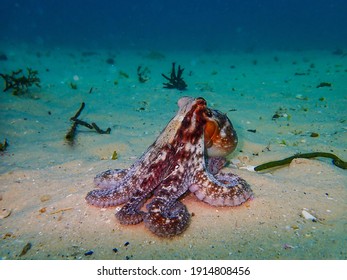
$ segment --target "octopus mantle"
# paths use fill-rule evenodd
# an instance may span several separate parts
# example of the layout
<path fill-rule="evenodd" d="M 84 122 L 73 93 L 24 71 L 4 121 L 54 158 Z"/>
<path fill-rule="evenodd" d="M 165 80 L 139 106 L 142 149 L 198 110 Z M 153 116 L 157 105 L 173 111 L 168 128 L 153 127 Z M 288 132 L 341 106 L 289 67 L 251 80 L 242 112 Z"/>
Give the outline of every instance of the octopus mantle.
<path fill-rule="evenodd" d="M 237 144 L 237 136 L 230 121 L 226 115 L 216 110 L 208 108 L 206 101 L 202 98 L 183 97 L 178 102 L 179 109 L 176 115 L 168 124 L 156 140 L 136 162 L 127 169 L 120 169 L 108 170 L 97 175 L 94 180 L 95 185 L 100 188 L 91 191 L 86 195 L 86 200 L 89 204 L 100 207 L 109 207 L 124 204 L 116 215 L 121 224 L 136 224 L 143 221 L 148 229 L 158 236 L 169 237 L 182 233 L 189 226 L 190 215 L 185 206 L 178 200 L 189 191 L 194 193 L 197 198 L 213 206 L 238 206 L 253 197 L 252 190 L 245 180 L 231 173 L 225 173 L 219 172 L 226 162 L 225 157 L 233 151 Z M 151 198 L 144 211 L 143 207 L 146 201 Z"/>

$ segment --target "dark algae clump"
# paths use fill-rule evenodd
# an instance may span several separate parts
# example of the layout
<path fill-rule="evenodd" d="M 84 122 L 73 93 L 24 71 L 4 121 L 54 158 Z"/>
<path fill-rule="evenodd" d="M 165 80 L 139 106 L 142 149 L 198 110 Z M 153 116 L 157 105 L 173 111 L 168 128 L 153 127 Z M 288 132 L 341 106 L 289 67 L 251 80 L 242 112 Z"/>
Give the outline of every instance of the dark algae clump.
<path fill-rule="evenodd" d="M 169 81 L 170 82 L 164 83 L 163 82 L 164 88 L 172 89 L 185 90 L 187 86 L 187 85 L 183 79 L 182 76 L 184 69 L 179 65 L 177 70 L 177 74 L 176 75 L 175 63 L 172 63 L 172 68 L 170 76 L 170 78 L 164 74 L 162 74 L 163 77 Z"/>
<path fill-rule="evenodd" d="M 76 83 L 70 82 L 69 85 L 71 89 L 76 90 L 77 88 L 77 84 Z"/>
<path fill-rule="evenodd" d="M 5 87 L 3 91 L 5 92 L 9 90 L 12 90 L 13 95 L 21 95 L 28 91 L 29 88 L 34 85 L 40 88 L 40 79 L 38 76 L 38 71 L 34 70 L 30 68 L 27 68 L 27 75 L 24 75 L 22 68 L 16 71 L 12 71 L 11 74 L 1 74 L 0 72 L 0 76 L 4 79 L 5 83 Z"/>
<path fill-rule="evenodd" d="M 111 130 L 111 128 L 108 128 L 105 130 L 100 129 L 95 122 L 94 124 L 94 122 L 90 124 L 86 122 L 79 119 L 78 118 L 85 106 L 85 104 L 83 101 L 79 109 L 74 116 L 70 118 L 70 121 L 73 121 L 73 123 L 70 129 L 66 135 L 65 134 L 65 139 L 72 145 L 74 142 L 76 132 L 78 125 L 81 125 L 86 127 L 90 129 L 95 129 L 97 133 L 102 134 L 110 134 Z"/>
<path fill-rule="evenodd" d="M 144 83 L 147 82 L 150 78 L 149 73 L 150 75 L 150 71 L 148 67 L 142 67 L 140 64 L 137 68 L 137 71 L 138 79 L 140 83 Z"/>
<path fill-rule="evenodd" d="M 115 60 L 112 58 L 108 58 L 106 61 L 107 64 L 114 65 L 115 64 Z"/>
<path fill-rule="evenodd" d="M 327 82 L 322 82 L 316 86 L 316 88 L 325 87 L 330 87 L 333 85 L 331 83 Z"/>
<path fill-rule="evenodd" d="M 20 257 L 24 256 L 32 247 L 32 245 L 29 241 L 23 248 L 19 256 Z"/>
<path fill-rule="evenodd" d="M 1 152 L 5 151 L 9 144 L 8 143 L 7 139 L 4 139 L 3 143 L 0 143 L 0 150 Z"/>

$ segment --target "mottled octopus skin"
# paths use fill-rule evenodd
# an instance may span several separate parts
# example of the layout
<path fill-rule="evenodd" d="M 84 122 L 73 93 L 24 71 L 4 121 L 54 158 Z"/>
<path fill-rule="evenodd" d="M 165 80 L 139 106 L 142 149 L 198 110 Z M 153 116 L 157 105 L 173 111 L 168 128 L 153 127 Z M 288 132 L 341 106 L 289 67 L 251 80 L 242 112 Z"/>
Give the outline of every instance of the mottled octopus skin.
<path fill-rule="evenodd" d="M 211 205 L 218 206 L 238 206 L 253 197 L 252 190 L 246 181 L 234 174 L 219 172 L 225 163 L 225 157 L 233 151 L 237 144 L 237 136 L 228 117 L 224 114 L 216 110 L 209 109 L 204 98 L 197 98 L 183 97 L 178 101 L 179 109 L 176 115 L 168 124 L 156 140 L 138 160 L 129 169 L 122 169 L 108 170 L 97 175 L 93 183 L 100 188 L 87 193 L 86 200 L 89 204 L 101 207 L 108 207 L 123 204 L 125 205 L 115 214 L 121 224 L 136 224 L 144 221 L 146 227 L 155 234 L 162 237 L 170 237 L 180 234 L 188 227 L 190 220 L 190 215 L 185 206 L 179 200 L 184 194 L 190 191 L 199 199 Z M 143 211 L 144 204 L 151 198 L 149 202 Z"/>

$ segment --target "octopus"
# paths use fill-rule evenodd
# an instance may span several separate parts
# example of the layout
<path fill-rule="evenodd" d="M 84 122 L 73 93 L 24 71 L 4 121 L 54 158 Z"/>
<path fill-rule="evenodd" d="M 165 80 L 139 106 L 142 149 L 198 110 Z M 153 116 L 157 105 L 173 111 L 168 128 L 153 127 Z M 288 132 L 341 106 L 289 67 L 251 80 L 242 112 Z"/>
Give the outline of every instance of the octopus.
<path fill-rule="evenodd" d="M 173 237 L 185 231 L 189 225 L 191 216 L 186 207 L 180 200 L 187 193 L 192 193 L 200 200 L 213 206 L 238 206 L 253 198 L 253 193 L 251 187 L 245 180 L 234 174 L 221 172 L 226 163 L 226 156 L 235 150 L 238 140 L 237 135 L 228 117 L 220 111 L 208 108 L 205 99 L 201 98 L 182 97 L 178 102 L 178 112 L 162 131 L 155 141 L 140 158 L 127 169 L 111 169 L 96 175 L 94 182 L 98 188 L 89 192 L 86 197 L 87 203 L 101 208 L 123 205 L 115 215 L 122 225 L 131 225 L 143 222 L 150 231 L 161 237 Z"/>

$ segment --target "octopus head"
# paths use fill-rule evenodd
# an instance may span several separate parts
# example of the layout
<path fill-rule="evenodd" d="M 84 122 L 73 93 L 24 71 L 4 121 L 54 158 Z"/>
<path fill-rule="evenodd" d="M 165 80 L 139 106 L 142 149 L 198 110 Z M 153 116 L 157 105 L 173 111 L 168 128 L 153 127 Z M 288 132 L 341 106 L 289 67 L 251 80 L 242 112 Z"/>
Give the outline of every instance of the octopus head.
<path fill-rule="evenodd" d="M 237 135 L 227 115 L 217 110 L 208 109 L 206 116 L 206 122 L 204 130 L 204 140 L 207 153 L 209 157 L 224 157 L 234 151 L 237 145 L 238 140 Z"/>
<path fill-rule="evenodd" d="M 236 149 L 238 140 L 237 135 L 227 115 L 217 110 L 208 108 L 205 100 L 201 97 L 195 98 L 187 97 L 183 97 L 178 101 L 179 111 L 176 117 L 178 121 L 180 129 L 179 139 L 183 139 L 192 143 L 196 143 L 197 139 L 204 135 L 204 141 L 206 150 L 209 157 L 225 157 Z"/>

